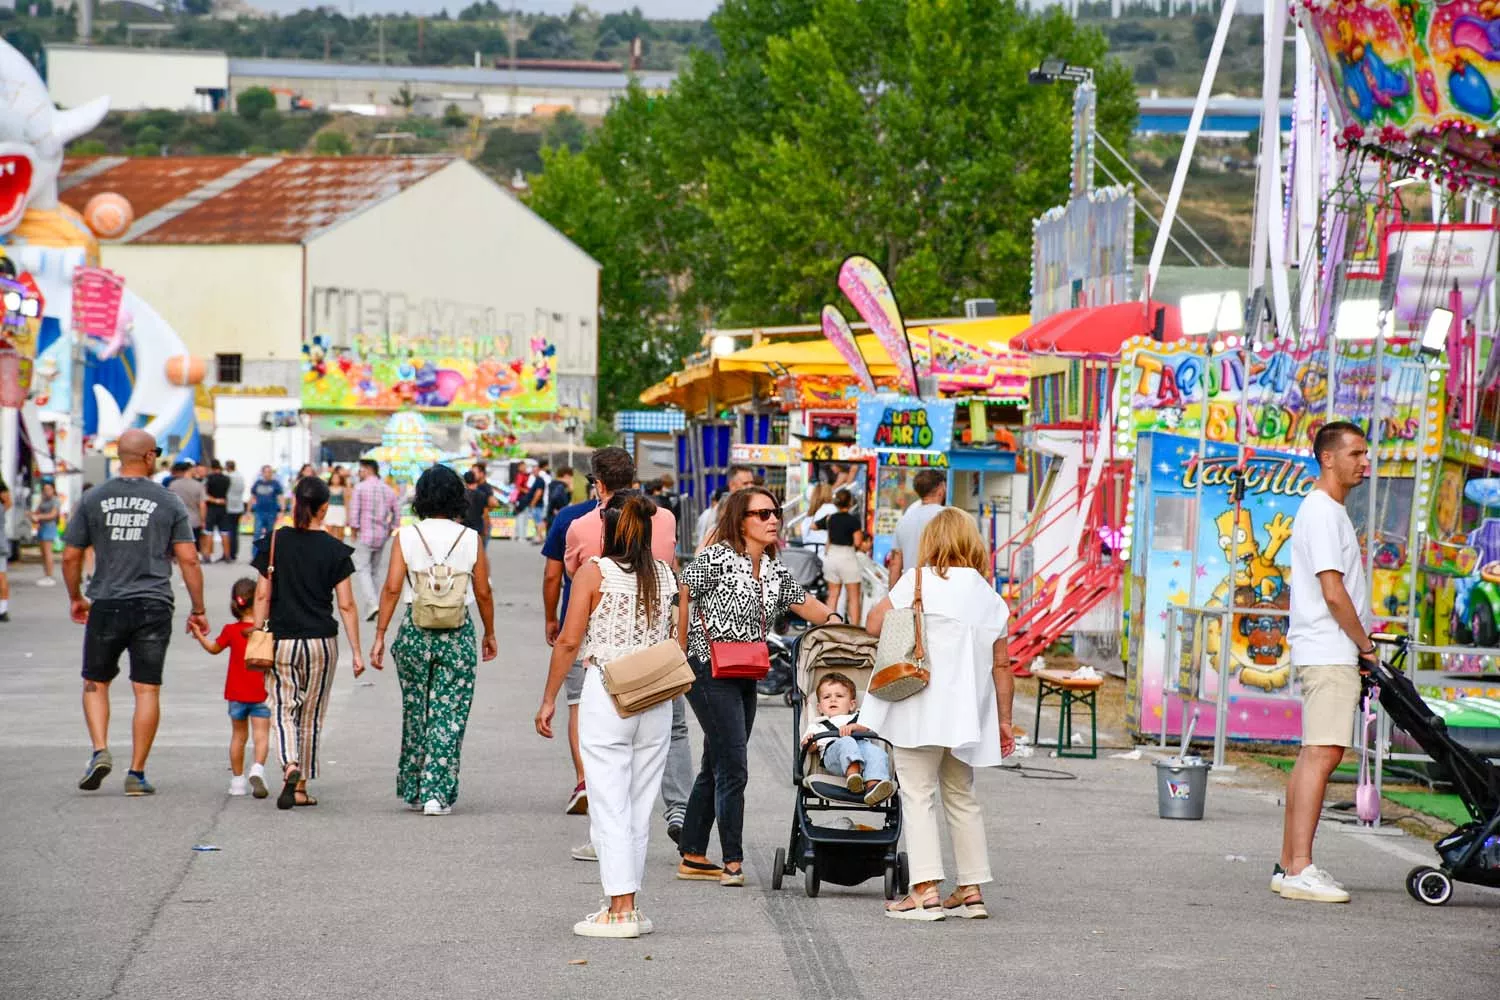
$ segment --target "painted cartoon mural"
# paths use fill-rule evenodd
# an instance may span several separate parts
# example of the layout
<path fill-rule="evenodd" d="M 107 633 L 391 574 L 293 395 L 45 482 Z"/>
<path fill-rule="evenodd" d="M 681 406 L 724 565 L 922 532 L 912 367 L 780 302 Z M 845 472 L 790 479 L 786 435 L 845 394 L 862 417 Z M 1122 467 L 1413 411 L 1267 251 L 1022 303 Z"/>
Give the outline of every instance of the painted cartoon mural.
<path fill-rule="evenodd" d="M 36 70 L 16 49 L 0 41 L 0 248 L 20 272 L 34 280 L 44 304 L 35 347 L 35 362 L 29 392 L 34 406 L 72 418 L 79 402 L 73 399 L 73 337 L 85 335 L 73 327 L 73 282 L 80 268 L 98 264 L 98 241 L 81 216 L 58 201 L 57 190 L 65 144 L 95 128 L 108 108 L 106 97 L 67 111 L 55 109 Z M 87 331 L 88 362 L 83 381 L 82 432 L 91 443 L 104 447 L 129 427 L 145 427 L 166 448 L 186 457 L 197 457 L 199 444 L 193 406 L 195 373 L 202 367 L 190 361 L 182 339 L 151 307 L 126 287 L 118 302 L 120 325 L 105 331 Z M 82 442 L 71 442 L 72 461 L 78 461 Z"/>
<path fill-rule="evenodd" d="M 322 335 L 303 346 L 303 407 L 310 411 L 390 410 L 407 408 L 434 409 L 456 406 L 519 412 L 553 412 L 559 407 L 553 369 L 556 346 L 545 338 L 529 337 L 524 354 L 515 358 L 508 338 L 430 338 L 408 336 L 354 337 L 350 347 L 332 347 Z"/>
<path fill-rule="evenodd" d="M 1371 0 L 1361 3 L 1337 3 L 1310 8 L 1308 15 L 1316 38 L 1321 42 L 1320 60 L 1333 92 L 1338 95 L 1344 125 L 1394 127 L 1410 133 L 1436 128 L 1445 121 L 1482 127 L 1495 124 L 1500 111 L 1500 4 L 1492 0 L 1454 0 L 1442 3 L 1425 0 Z"/>
<path fill-rule="evenodd" d="M 1134 547 L 1132 574 L 1140 589 L 1132 598 L 1142 626 L 1130 629 L 1127 663 L 1131 726 L 1142 732 L 1160 731 L 1163 678 L 1167 662 L 1166 627 L 1169 606 L 1243 607 L 1230 619 L 1228 645 L 1230 717 L 1226 729 L 1231 738 L 1281 741 L 1297 737 L 1299 718 L 1290 683 L 1290 655 L 1286 640 L 1290 569 L 1289 543 L 1294 513 L 1315 482 L 1316 466 L 1310 457 L 1259 449 L 1241 465 L 1237 446 L 1207 441 L 1201 462 L 1197 437 L 1150 432 L 1140 440 L 1141 469 L 1134 533 L 1143 543 Z M 1218 665 L 1222 640 L 1217 621 L 1211 620 L 1206 633 L 1207 663 Z M 1210 699 L 1220 681 L 1211 669 L 1204 695 Z M 1169 730 L 1176 731 L 1178 702 L 1172 701 Z"/>

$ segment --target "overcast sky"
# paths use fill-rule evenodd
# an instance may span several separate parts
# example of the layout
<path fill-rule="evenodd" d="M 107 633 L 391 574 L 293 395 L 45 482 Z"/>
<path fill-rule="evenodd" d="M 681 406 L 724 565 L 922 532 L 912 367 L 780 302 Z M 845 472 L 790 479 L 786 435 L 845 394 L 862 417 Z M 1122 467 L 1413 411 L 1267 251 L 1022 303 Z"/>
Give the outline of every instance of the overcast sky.
<path fill-rule="evenodd" d="M 719 6 L 719 0 L 588 0 L 586 5 L 595 12 L 604 13 L 627 10 L 638 5 L 647 17 L 659 18 L 704 19 Z M 455 15 L 473 0 L 353 0 L 352 8 L 355 14 L 402 12 L 433 14 L 446 7 L 450 15 Z M 573 0 L 496 0 L 503 9 L 515 8 L 522 11 L 566 14 L 573 8 Z M 285 13 L 316 6 L 336 6 L 345 11 L 350 9 L 350 0 L 321 4 L 307 0 L 247 0 L 253 7 L 278 13 Z"/>

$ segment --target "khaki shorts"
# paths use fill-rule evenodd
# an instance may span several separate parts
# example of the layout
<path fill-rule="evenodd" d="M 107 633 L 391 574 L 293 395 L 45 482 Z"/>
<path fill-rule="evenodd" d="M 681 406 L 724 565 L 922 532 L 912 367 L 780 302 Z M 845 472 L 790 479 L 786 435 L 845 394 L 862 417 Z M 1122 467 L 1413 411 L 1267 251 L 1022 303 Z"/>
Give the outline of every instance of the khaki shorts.
<path fill-rule="evenodd" d="M 830 545 L 826 550 L 822 560 L 824 580 L 830 584 L 857 585 L 861 583 L 861 572 L 856 550 L 851 546 L 836 546 Z"/>
<path fill-rule="evenodd" d="M 1351 666 L 1318 665 L 1297 667 L 1303 701 L 1302 718 L 1302 746 L 1335 746 L 1347 748 L 1353 745 L 1354 719 L 1361 692 L 1361 680 L 1357 668 Z"/>

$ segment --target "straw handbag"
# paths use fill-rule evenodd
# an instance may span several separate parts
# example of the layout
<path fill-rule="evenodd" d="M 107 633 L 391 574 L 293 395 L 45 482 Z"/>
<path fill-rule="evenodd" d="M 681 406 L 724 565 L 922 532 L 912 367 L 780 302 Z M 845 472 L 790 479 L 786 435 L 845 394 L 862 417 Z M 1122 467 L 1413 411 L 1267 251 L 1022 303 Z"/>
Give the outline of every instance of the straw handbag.
<path fill-rule="evenodd" d="M 916 571 L 915 596 L 910 609 L 891 609 L 886 615 L 882 624 L 873 672 L 867 690 L 870 695 L 891 702 L 907 699 L 926 688 L 930 681 L 930 674 L 925 665 L 923 610 L 921 583 L 922 576 L 920 568 Z"/>
<path fill-rule="evenodd" d="M 267 621 L 247 634 L 245 664 L 248 669 L 265 672 L 273 669 L 275 657 L 274 635 L 270 629 L 269 616 Z M 266 577 L 271 583 L 274 594 L 275 548 L 277 531 L 273 528 L 271 535 L 270 550 Z"/>

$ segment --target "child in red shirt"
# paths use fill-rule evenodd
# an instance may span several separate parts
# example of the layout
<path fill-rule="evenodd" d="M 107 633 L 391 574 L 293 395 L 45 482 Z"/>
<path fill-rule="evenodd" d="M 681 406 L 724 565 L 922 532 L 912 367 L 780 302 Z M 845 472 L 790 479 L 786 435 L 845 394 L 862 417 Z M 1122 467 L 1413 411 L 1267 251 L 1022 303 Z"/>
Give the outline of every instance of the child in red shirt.
<path fill-rule="evenodd" d="M 242 578 L 233 585 L 231 596 L 231 615 L 235 620 L 225 627 L 215 641 L 209 641 L 206 631 L 194 629 L 193 634 L 208 653 L 216 655 L 227 648 L 230 654 L 225 686 L 225 696 L 232 725 L 229 753 L 232 776 L 229 792 L 230 796 L 243 796 L 252 791 L 255 798 L 262 799 L 269 795 L 264 779 L 264 766 L 269 747 L 270 711 L 268 707 L 264 673 L 248 669 L 245 662 L 248 634 L 254 629 L 253 606 L 256 581 L 250 578 Z M 244 754 L 250 729 L 254 733 L 254 761 L 248 779 L 244 775 Z"/>

